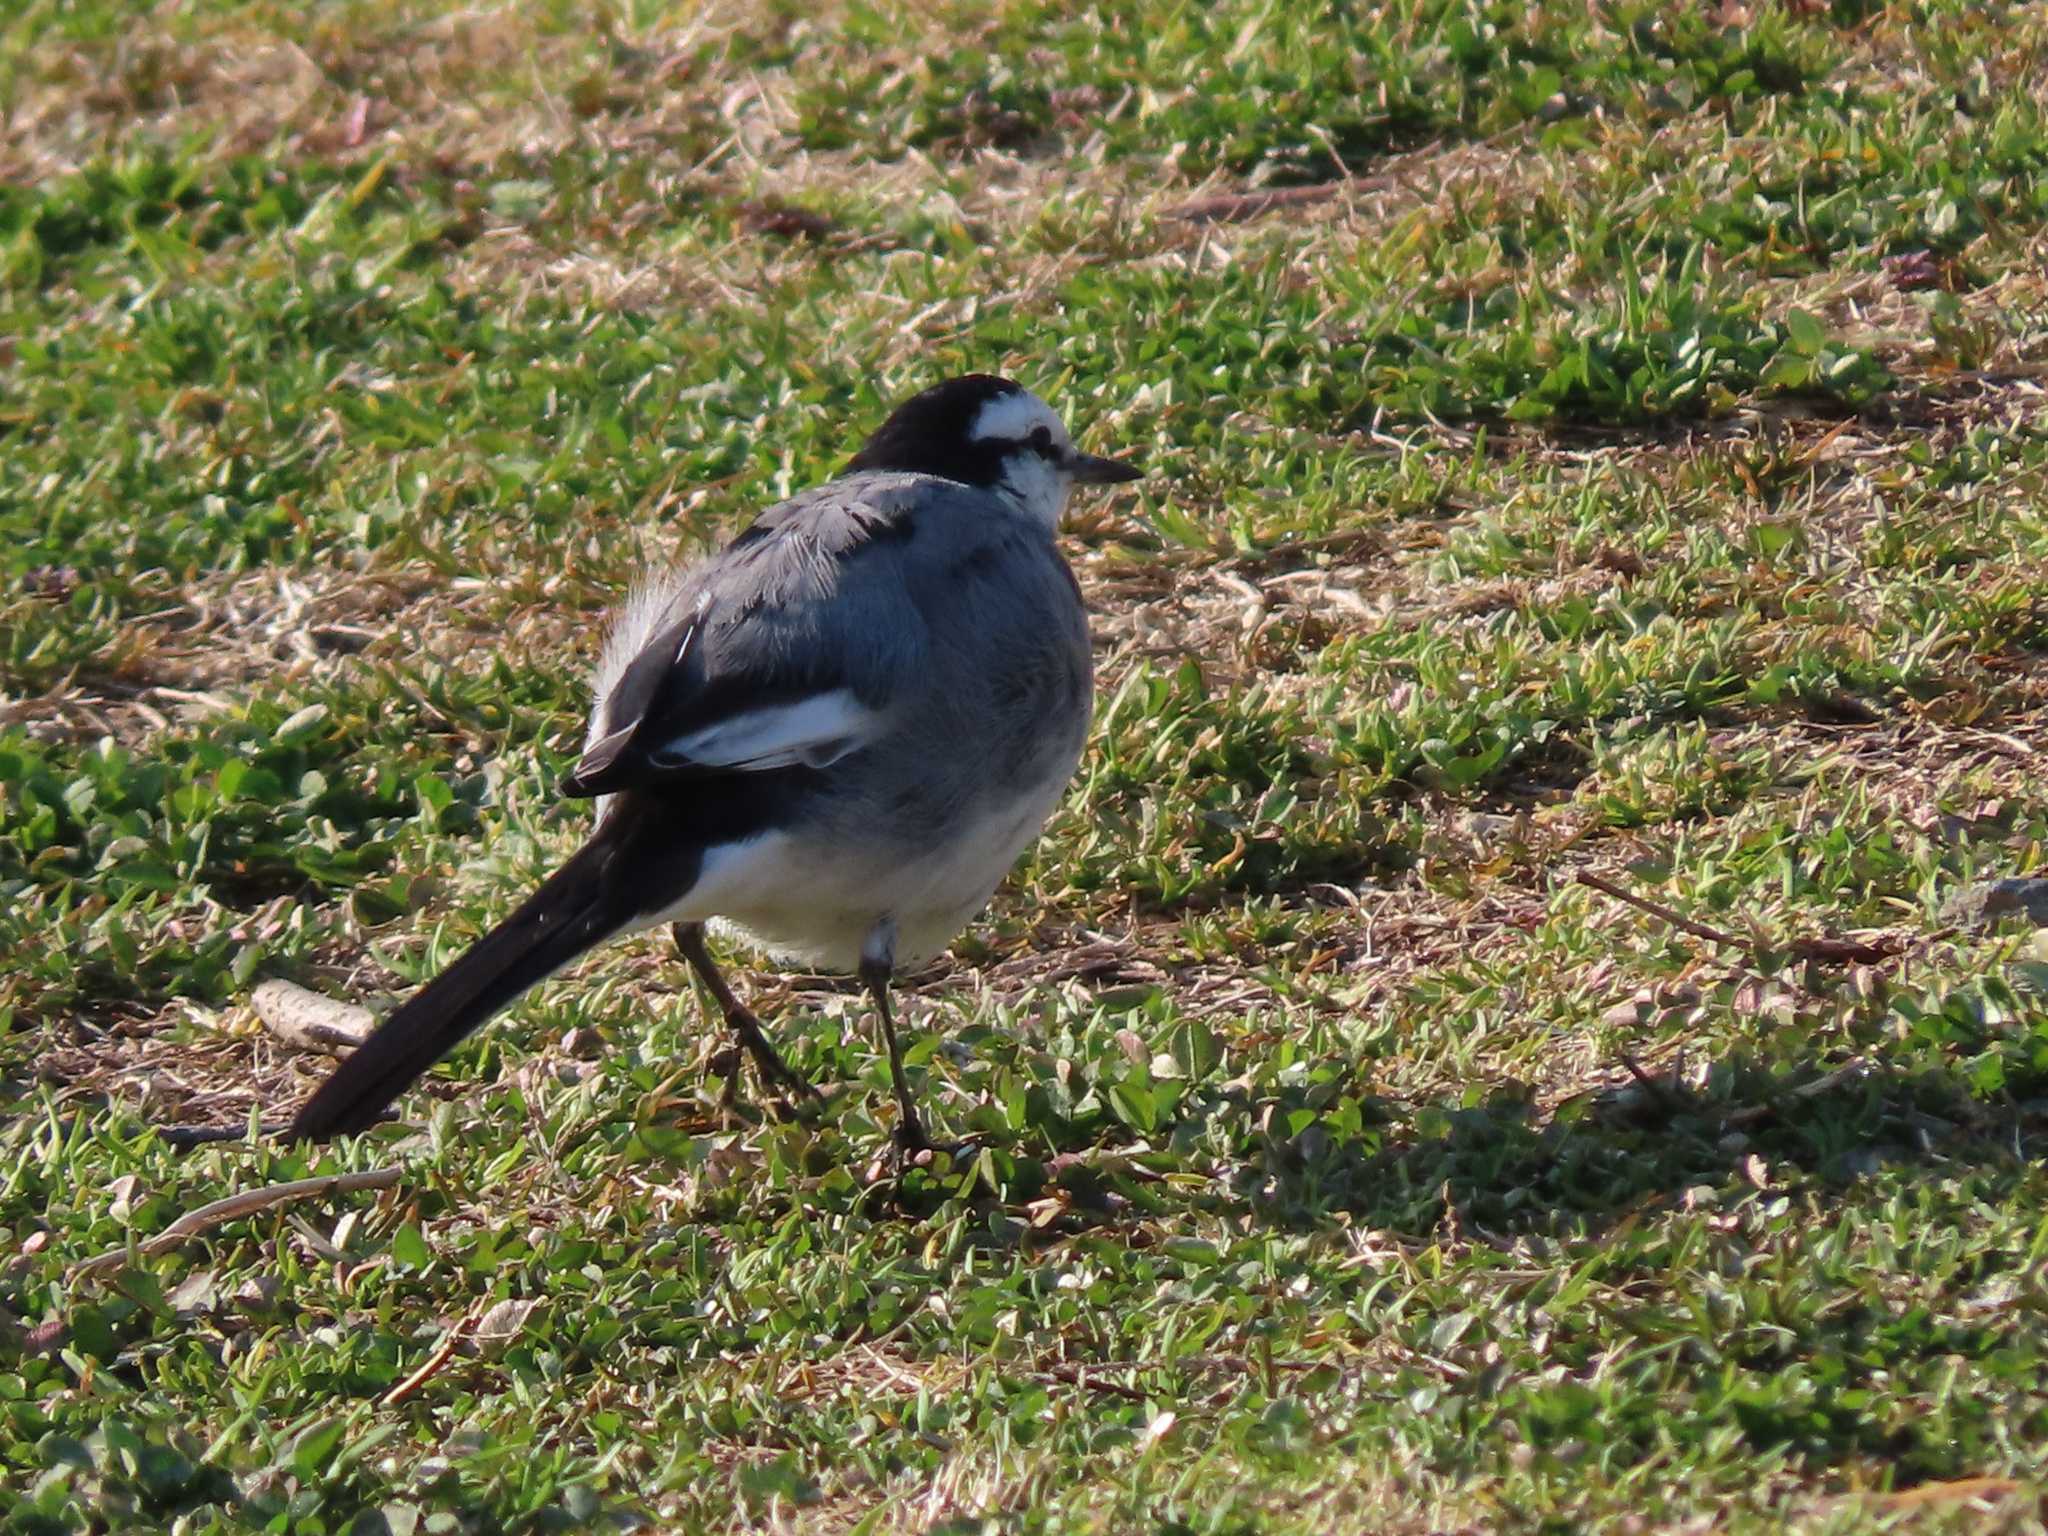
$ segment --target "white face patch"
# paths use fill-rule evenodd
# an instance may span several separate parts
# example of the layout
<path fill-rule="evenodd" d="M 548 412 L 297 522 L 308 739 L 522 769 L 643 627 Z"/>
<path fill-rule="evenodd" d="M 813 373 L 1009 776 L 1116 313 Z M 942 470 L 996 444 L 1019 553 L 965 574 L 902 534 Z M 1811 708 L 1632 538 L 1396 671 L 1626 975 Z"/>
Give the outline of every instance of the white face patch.
<path fill-rule="evenodd" d="M 1034 431 L 1042 427 L 1048 431 L 1054 448 L 1063 453 L 1071 448 L 1069 434 L 1057 415 L 1040 399 L 1027 391 L 1019 391 L 990 401 L 981 407 L 969 432 L 970 440 L 1003 439 L 1027 443 Z"/>
<path fill-rule="evenodd" d="M 1073 455 L 1072 441 L 1064 425 L 1048 405 L 1026 390 L 992 400 L 980 408 L 968 435 L 972 441 L 998 440 L 1022 445 L 1007 456 L 996 490 L 1009 498 L 1027 516 L 1049 528 L 1056 528 L 1072 487 L 1070 476 L 1059 465 Z M 1033 434 L 1041 430 L 1049 434 L 1050 456 L 1030 447 Z"/>
<path fill-rule="evenodd" d="M 1072 486 L 1071 478 L 1052 462 L 1027 448 L 1009 455 L 1003 463 L 1003 475 L 993 489 L 1009 498 L 1025 515 L 1048 529 L 1056 529 L 1063 514 Z"/>

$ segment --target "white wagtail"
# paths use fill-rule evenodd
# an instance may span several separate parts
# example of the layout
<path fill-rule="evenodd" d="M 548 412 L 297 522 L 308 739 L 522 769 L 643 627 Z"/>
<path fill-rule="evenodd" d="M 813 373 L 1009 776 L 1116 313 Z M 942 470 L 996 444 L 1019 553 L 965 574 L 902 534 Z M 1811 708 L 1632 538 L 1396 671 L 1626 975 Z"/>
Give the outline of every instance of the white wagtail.
<path fill-rule="evenodd" d="M 561 789 L 598 802 L 591 839 L 514 911 L 390 1016 L 302 1106 L 287 1134 L 316 1140 L 369 1127 L 405 1088 L 500 1008 L 607 937 L 671 922 L 675 943 L 768 1083 L 816 1097 L 726 985 L 703 944 L 708 921 L 794 964 L 857 973 L 874 997 L 899 1110 L 896 1143 L 909 1151 L 928 1145 L 904 1076 L 887 993 L 894 967 L 935 956 L 985 903 L 1048 816 L 1079 761 L 1093 700 L 1089 637 L 1079 588 L 1054 541 L 1072 487 L 1137 479 L 1132 465 L 1078 451 L 1058 417 L 1036 396 L 1006 379 L 972 374 L 931 387 L 900 406 L 834 480 L 773 507 L 714 557 L 644 583 L 621 610 L 600 662 L 585 751 Z"/>

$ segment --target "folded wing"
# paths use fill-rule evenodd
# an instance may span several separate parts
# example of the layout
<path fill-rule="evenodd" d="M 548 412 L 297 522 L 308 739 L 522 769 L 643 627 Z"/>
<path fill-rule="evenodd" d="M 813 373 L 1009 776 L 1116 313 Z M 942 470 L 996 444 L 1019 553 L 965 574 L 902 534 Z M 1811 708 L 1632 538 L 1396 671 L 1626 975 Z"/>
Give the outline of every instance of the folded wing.
<path fill-rule="evenodd" d="M 570 796 L 600 796 L 718 776 L 823 768 L 877 740 L 890 726 L 894 696 L 920 676 L 927 638 L 924 619 L 906 584 L 904 554 L 915 533 L 916 488 L 895 496 L 850 498 L 835 484 L 775 507 L 724 551 L 665 589 L 641 593 L 629 607 L 607 653 L 586 751 L 561 787 Z"/>

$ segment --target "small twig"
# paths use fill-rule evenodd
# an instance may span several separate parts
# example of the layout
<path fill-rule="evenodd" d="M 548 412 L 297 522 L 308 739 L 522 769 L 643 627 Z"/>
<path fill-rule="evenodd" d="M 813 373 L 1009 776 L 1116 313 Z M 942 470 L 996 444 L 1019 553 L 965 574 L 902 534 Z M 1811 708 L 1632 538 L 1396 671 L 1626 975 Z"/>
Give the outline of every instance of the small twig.
<path fill-rule="evenodd" d="M 379 1401 L 380 1406 L 389 1407 L 408 1399 L 444 1368 L 477 1323 L 479 1312 L 475 1308 L 448 1330 L 429 1357 L 409 1375 L 390 1389 Z"/>
<path fill-rule="evenodd" d="M 81 1261 L 69 1271 L 72 1279 L 125 1263 L 131 1255 L 150 1256 L 175 1248 L 188 1239 L 221 1224 L 284 1203 L 306 1197 L 392 1187 L 398 1183 L 403 1170 L 393 1167 L 314 1177 L 272 1185 L 235 1194 L 186 1213 L 159 1234 L 129 1248 L 125 1246 Z"/>
<path fill-rule="evenodd" d="M 1649 1076 L 1630 1053 L 1624 1051 L 1618 1054 L 1620 1061 L 1642 1091 L 1668 1114 L 1678 1112 L 1687 1107 L 1685 1099 L 1673 1091 L 1664 1083 Z"/>
<path fill-rule="evenodd" d="M 1769 946 L 1689 918 L 1670 907 L 1642 896 L 1587 870 L 1575 873 L 1576 882 L 1590 887 L 1662 920 L 1682 932 L 1711 943 L 1742 949 L 1753 956 Z M 1830 937 L 1791 939 L 1783 947 L 1793 959 L 1814 961 L 1870 964 L 1897 956 L 1909 946 L 1910 940 L 1900 935 L 1885 935 L 1867 942 Z"/>
<path fill-rule="evenodd" d="M 1160 210 L 1159 218 L 1200 224 L 1248 220 L 1281 208 L 1306 206 L 1328 201 L 1367 182 L 1365 177 L 1347 177 L 1336 181 L 1318 184 L 1209 195 Z"/>
<path fill-rule="evenodd" d="M 1254 1361 L 1245 1357 L 1213 1353 L 1180 1356 L 1169 1363 L 1172 1368 L 1187 1370 L 1232 1371 L 1248 1374 L 1255 1370 L 1292 1373 L 1313 1371 L 1326 1368 L 1341 1368 L 1339 1362 L 1327 1360 L 1293 1359 L 1284 1358 Z"/>
<path fill-rule="evenodd" d="M 230 1126 L 198 1126 L 158 1125 L 145 1122 L 145 1126 L 172 1150 L 189 1150 L 197 1146 L 238 1141 L 248 1136 L 249 1130 L 246 1122 Z M 260 1124 L 257 1134 L 266 1137 L 278 1135 L 287 1127 L 281 1122 Z M 70 1135 L 77 1121 L 66 1119 L 55 1123 L 59 1137 Z"/>
<path fill-rule="evenodd" d="M 1076 1364 L 1053 1364 L 1036 1373 L 1042 1378 L 1077 1386 L 1083 1389 L 1138 1402 L 1150 1402 L 1150 1395 L 1133 1387 L 1101 1378 L 1091 1373 L 1103 1368 Z"/>
<path fill-rule="evenodd" d="M 1889 934 L 1867 941 L 1852 940 L 1828 937 L 1793 939 L 1789 945 L 1794 958 L 1819 962 L 1836 962 L 1854 964 L 1874 964 L 1901 954 L 1909 947 L 1911 941 L 1904 935 Z"/>
<path fill-rule="evenodd" d="M 1581 870 L 1576 873 L 1576 881 L 1609 895 L 1660 919 L 1681 931 L 1709 942 L 1749 949 L 1755 948 L 1749 942 L 1727 932 L 1690 919 L 1670 907 L 1638 895 L 1589 871 Z"/>
<path fill-rule="evenodd" d="M 244 1123 L 236 1126 L 173 1126 L 155 1125 L 150 1127 L 161 1142 L 173 1150 L 190 1150 L 200 1146 L 240 1141 L 249 1135 L 248 1125 Z M 289 1122 L 261 1122 L 255 1132 L 259 1139 L 282 1139 L 290 1129 Z M 381 1125 L 397 1123 L 417 1128 L 419 1122 L 402 1122 L 394 1107 L 381 1113 L 377 1123 Z"/>
<path fill-rule="evenodd" d="M 286 1042 L 303 1049 L 340 1055 L 359 1046 L 375 1028 L 375 1017 L 365 1008 L 333 999 L 288 981 L 273 978 L 258 985 L 250 995 L 250 1005 L 267 1030 Z"/>
<path fill-rule="evenodd" d="M 1934 1507 L 1957 1504 L 1983 1508 L 2028 1492 L 2026 1485 L 2014 1479 L 1996 1476 L 1974 1476 L 1955 1480 L 1925 1483 L 1894 1493 L 1884 1494 L 1865 1494 L 1860 1497 L 1882 1508 L 1896 1510 Z M 1851 1496 L 1844 1496 L 1835 1502 L 1847 1505 Z"/>
<path fill-rule="evenodd" d="M 1835 1088 L 1864 1074 L 1869 1070 L 1870 1063 L 1858 1055 L 1819 1078 L 1793 1088 L 1789 1092 L 1792 1097 L 1800 1099 L 1809 1099 L 1831 1091 Z"/>
<path fill-rule="evenodd" d="M 1858 1055 L 1818 1078 L 1786 1090 L 1781 1098 L 1769 1103 L 1740 1106 L 1723 1116 L 1724 1123 L 1733 1126 L 1746 1125 L 1782 1112 L 1787 1101 L 1806 1101 L 1829 1092 L 1865 1074 L 1869 1069 L 1869 1061 Z"/>
<path fill-rule="evenodd" d="M 234 1126 L 151 1126 L 158 1139 L 173 1150 L 187 1150 L 204 1145 L 243 1140 L 250 1133 L 246 1123 Z M 258 1126 L 257 1134 L 261 1139 L 279 1136 L 286 1128 L 286 1122 L 267 1122 Z"/>
<path fill-rule="evenodd" d="M 1441 146 L 1432 145 L 1383 161 L 1373 173 L 1351 173 L 1320 183 L 1210 194 L 1160 210 L 1159 218 L 1201 224 L 1256 218 L 1274 210 L 1311 206 L 1351 193 L 1362 195 L 1397 191 L 1411 185 L 1401 177 L 1408 165 Z M 1465 147 L 1482 150 L 1528 134 L 1528 128 L 1519 124 Z"/>

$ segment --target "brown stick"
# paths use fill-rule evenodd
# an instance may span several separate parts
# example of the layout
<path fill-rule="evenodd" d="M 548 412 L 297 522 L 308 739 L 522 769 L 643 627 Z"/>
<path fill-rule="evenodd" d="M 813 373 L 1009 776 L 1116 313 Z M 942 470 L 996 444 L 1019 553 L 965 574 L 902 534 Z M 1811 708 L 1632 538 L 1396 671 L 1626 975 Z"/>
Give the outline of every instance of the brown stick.
<path fill-rule="evenodd" d="M 1777 1101 L 1764 1104 L 1741 1106 L 1723 1116 L 1724 1123 L 1733 1126 L 1745 1125 L 1781 1112 L 1787 1099 L 1802 1102 L 1829 1092 L 1835 1088 L 1860 1076 L 1871 1068 L 1866 1058 L 1858 1056 L 1818 1078 L 1790 1089 Z"/>
<path fill-rule="evenodd" d="M 1906 936 L 1893 934 L 1866 941 L 1851 940 L 1827 937 L 1794 939 L 1791 944 L 1791 951 L 1795 958 L 1823 962 L 1838 962 L 1856 964 L 1872 964 L 1901 954 L 1909 947 L 1910 941 Z"/>
<path fill-rule="evenodd" d="M 1045 1367 L 1037 1374 L 1043 1378 L 1079 1387 L 1086 1390 L 1139 1402 L 1149 1401 L 1151 1395 L 1125 1384 L 1105 1379 L 1096 1373 L 1104 1367 L 1059 1363 Z"/>
<path fill-rule="evenodd" d="M 390 1407 L 408 1398 L 442 1370 L 478 1321 L 478 1311 L 473 1310 L 448 1330 L 427 1360 L 379 1399 L 379 1407 Z"/>
<path fill-rule="evenodd" d="M 1576 881 L 1609 895 L 1660 919 L 1679 930 L 1709 942 L 1749 949 L 1754 947 L 1749 942 L 1727 932 L 1690 919 L 1669 907 L 1638 895 L 1589 871 L 1580 870 L 1575 877 Z"/>
<path fill-rule="evenodd" d="M 225 1197 L 182 1215 L 162 1232 L 133 1246 L 132 1252 L 141 1257 L 169 1251 L 190 1238 L 222 1223 L 304 1197 L 392 1187 L 398 1183 L 403 1170 L 395 1166 L 370 1170 L 314 1177 L 271 1185 Z M 126 1246 L 81 1261 L 72 1267 L 69 1278 L 74 1279 L 125 1263 L 132 1250 Z"/>
<path fill-rule="evenodd" d="M 1351 193 L 1366 195 L 1403 188 L 1402 172 L 1423 157 L 1444 147 L 1439 144 L 1421 147 L 1381 162 L 1374 172 L 1349 174 L 1321 183 L 1210 194 L 1160 210 L 1159 218 L 1202 224 L 1252 219 L 1276 210 L 1311 206 Z M 1501 131 L 1468 147 L 1485 148 L 1499 145 L 1513 138 L 1526 137 L 1529 130 L 1521 124 Z"/>
<path fill-rule="evenodd" d="M 1639 895 L 1588 870 L 1575 873 L 1575 882 L 1591 887 L 1659 919 L 1685 933 L 1708 942 L 1742 949 L 1753 956 L 1769 946 L 1689 918 L 1670 907 Z M 1784 948 L 1793 959 L 1814 961 L 1870 964 L 1899 955 L 1911 942 L 1901 935 L 1886 935 L 1872 941 L 1862 941 L 1828 937 L 1791 939 Z"/>
<path fill-rule="evenodd" d="M 1364 177 L 1347 177 L 1333 182 L 1246 192 L 1209 195 L 1164 209 L 1158 217 L 1194 223 L 1229 222 L 1254 218 L 1279 208 L 1305 206 L 1327 201 L 1366 182 Z"/>
<path fill-rule="evenodd" d="M 152 1127 L 159 1140 L 174 1150 L 189 1150 L 198 1146 L 243 1140 L 250 1133 L 246 1123 L 234 1126 L 170 1126 L 158 1125 Z M 288 1128 L 288 1122 L 278 1121 L 259 1125 L 257 1135 L 266 1138 L 280 1135 Z"/>

